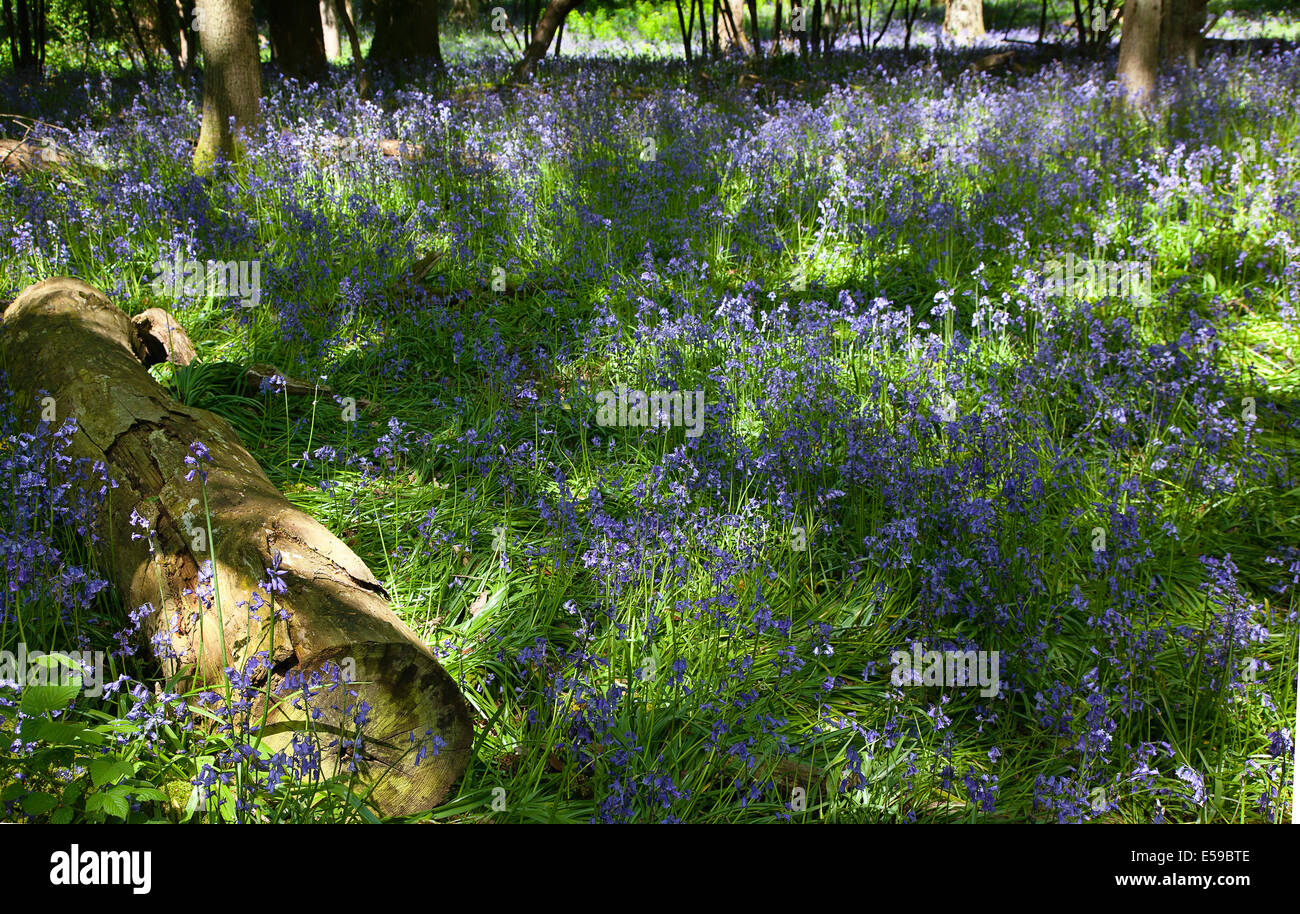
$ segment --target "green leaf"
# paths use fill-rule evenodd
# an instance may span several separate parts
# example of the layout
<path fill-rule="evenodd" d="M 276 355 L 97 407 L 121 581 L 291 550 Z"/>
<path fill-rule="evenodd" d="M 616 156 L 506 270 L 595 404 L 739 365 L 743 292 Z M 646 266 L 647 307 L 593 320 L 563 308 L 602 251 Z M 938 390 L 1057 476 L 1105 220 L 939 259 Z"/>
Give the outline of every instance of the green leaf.
<path fill-rule="evenodd" d="M 221 801 L 219 808 L 221 818 L 228 823 L 232 823 L 236 822 L 235 795 L 229 786 L 221 785 L 219 792 L 219 797 Z"/>
<path fill-rule="evenodd" d="M 98 788 L 108 784 L 114 784 L 123 778 L 134 774 L 136 765 L 128 761 L 109 757 L 97 759 L 90 763 L 89 769 L 93 783 Z"/>
<path fill-rule="evenodd" d="M 150 787 L 142 788 L 131 788 L 131 796 L 138 801 L 143 801 L 168 802 L 169 798 L 164 792 L 156 788 Z"/>
<path fill-rule="evenodd" d="M 129 813 L 129 800 L 130 788 L 124 787 L 116 787 L 104 793 L 96 795 L 103 797 L 101 807 L 106 813 L 125 820 Z"/>
<path fill-rule="evenodd" d="M 29 668 L 26 672 L 28 683 L 23 691 L 20 710 L 31 717 L 66 708 L 81 690 L 83 682 L 83 675 L 78 664 L 65 655 L 54 653 L 28 659 Z"/>
<path fill-rule="evenodd" d="M 57 685 L 29 685 L 23 691 L 20 709 L 24 714 L 35 717 L 56 710 L 66 709 L 79 692 L 81 687 L 79 683 L 70 683 Z"/>
<path fill-rule="evenodd" d="M 73 746 L 79 743 L 90 745 L 100 745 L 103 741 L 102 735 L 82 725 L 65 721 L 39 720 L 33 729 L 32 738 L 57 746 Z"/>
<path fill-rule="evenodd" d="M 43 815 L 58 806 L 58 798 L 46 793 L 30 793 L 21 802 L 23 811 L 28 815 L 35 816 Z"/>
<path fill-rule="evenodd" d="M 68 824 L 73 820 L 73 811 L 71 807 L 67 806 L 61 806 L 55 809 L 51 817 L 51 823 L 58 825 Z"/>

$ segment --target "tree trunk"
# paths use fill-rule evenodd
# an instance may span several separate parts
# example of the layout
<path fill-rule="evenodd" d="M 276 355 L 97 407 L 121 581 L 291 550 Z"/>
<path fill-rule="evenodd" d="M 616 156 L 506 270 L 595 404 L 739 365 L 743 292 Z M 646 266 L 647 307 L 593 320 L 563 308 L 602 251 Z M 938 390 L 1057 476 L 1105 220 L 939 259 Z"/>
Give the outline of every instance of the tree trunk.
<path fill-rule="evenodd" d="M 550 0 L 538 21 L 523 57 L 512 73 L 511 80 L 515 82 L 523 80 L 537 62 L 544 57 L 559 26 L 573 8 L 577 6 L 579 0 Z"/>
<path fill-rule="evenodd" d="M 1207 0 L 1165 0 L 1161 32 L 1161 61 L 1169 63 L 1179 62 L 1194 68 L 1198 66 L 1206 18 Z"/>
<path fill-rule="evenodd" d="M 340 19 L 336 12 L 334 0 L 318 0 L 320 16 L 322 25 L 322 34 L 327 60 L 334 60 L 342 56 L 344 29 Z M 352 5 L 351 0 L 345 0 L 349 20 L 352 15 Z"/>
<path fill-rule="evenodd" d="M 920 9 L 921 0 L 904 0 L 905 25 L 905 29 L 903 49 L 905 53 L 910 49 L 910 40 L 914 23 Z"/>
<path fill-rule="evenodd" d="M 685 60 L 688 66 L 692 64 L 693 58 L 691 40 L 691 31 L 687 24 L 686 18 L 681 5 L 681 0 L 675 0 L 676 11 L 683 45 Z M 694 8 L 694 4 L 692 0 L 691 14 L 693 21 Z"/>
<path fill-rule="evenodd" d="M 757 0 L 749 0 L 747 4 L 751 27 L 753 51 L 757 59 L 761 60 L 763 56 L 762 51 L 762 42 L 759 24 Z"/>
<path fill-rule="evenodd" d="M 180 8 L 176 0 L 156 0 L 156 18 L 158 30 L 158 38 L 168 55 L 175 76 L 185 71 L 185 41 Z"/>
<path fill-rule="evenodd" d="M 709 30 L 706 24 L 707 17 L 706 13 L 705 0 L 698 0 L 699 20 L 699 31 L 701 42 L 701 58 L 707 60 L 709 56 Z"/>
<path fill-rule="evenodd" d="M 405 60 L 434 60 L 439 67 L 443 66 L 438 33 L 438 0 L 378 0 L 374 3 L 375 33 L 368 58 L 381 67 L 389 68 Z"/>
<path fill-rule="evenodd" d="M 187 76 L 192 73 L 200 51 L 200 44 L 199 37 L 194 27 L 196 0 L 180 0 L 180 14 L 181 22 L 179 40 L 179 50 L 184 72 Z"/>
<path fill-rule="evenodd" d="M 258 123 L 261 89 L 260 59 L 250 0 L 198 0 L 196 28 L 199 32 L 203 59 L 203 107 L 201 131 L 194 157 L 194 167 L 197 174 L 208 174 L 219 155 L 235 162 L 241 155 L 240 143 L 229 125 L 233 116 L 236 131 L 251 130 Z"/>
<path fill-rule="evenodd" d="M 808 11 L 806 6 L 807 0 L 791 0 L 791 31 L 798 31 L 798 39 L 800 56 L 803 61 L 808 58 Z"/>
<path fill-rule="evenodd" d="M 10 0 L 3 0 L 0 11 L 6 31 L 9 36 L 11 59 L 16 73 L 23 79 L 38 79 L 42 76 L 44 61 L 46 3 L 41 0 L 17 0 L 16 9 Z"/>
<path fill-rule="evenodd" d="M 1155 94 L 1159 57 L 1161 26 L 1161 0 L 1125 0 L 1118 66 L 1118 78 L 1130 104 L 1141 106 L 1150 102 Z"/>
<path fill-rule="evenodd" d="M 210 686 L 221 682 L 227 665 L 242 671 L 259 652 L 266 652 L 269 668 L 260 674 L 273 705 L 262 702 L 252 719 L 268 716 L 260 735 L 271 752 L 288 746 L 304 714 L 275 689 L 334 664 L 355 673 L 348 688 L 312 700 L 322 741 L 322 772 L 329 774 L 354 762 L 374 804 L 386 815 L 410 815 L 436 806 L 466 768 L 473 738 L 469 712 L 454 682 L 426 646 L 393 612 L 382 587 L 355 553 L 310 516 L 292 506 L 270 482 L 224 418 L 176 403 L 146 370 L 133 323 L 98 290 L 76 279 L 57 277 L 30 286 L 5 310 L 0 337 L 14 390 L 38 406 L 47 391 L 60 423 L 74 417 L 78 424 L 69 456 L 103 462 L 115 483 L 98 521 L 97 556 L 129 608 L 153 605 L 142 634 L 158 649 L 165 673 Z M 270 572 L 278 567 L 288 588 L 255 614 L 247 602 Z M 197 440 L 211 452 L 205 481 L 183 462 Z M 340 741 L 355 735 L 355 706 L 363 700 L 372 707 L 359 750 Z M 199 572 L 210 560 L 214 591 L 208 599 Z M 132 519 L 144 518 L 150 532 L 144 536 Z"/>
<path fill-rule="evenodd" d="M 985 34 L 983 11 L 983 0 L 947 0 L 944 21 L 944 29 L 959 41 L 966 42 Z"/>
<path fill-rule="evenodd" d="M 132 5 L 128 0 L 123 0 L 122 7 L 137 47 L 140 51 L 147 71 L 152 81 L 156 74 L 152 52 L 143 35 Z"/>
<path fill-rule="evenodd" d="M 316 82 L 322 81 L 329 71 L 322 23 L 317 0 L 277 0 L 266 8 L 273 53 L 281 72 L 286 76 L 300 80 Z"/>
<path fill-rule="evenodd" d="M 890 23 L 896 6 L 897 0 L 890 0 L 890 4 L 887 10 L 884 22 L 879 33 L 873 41 L 872 46 L 873 51 L 878 45 L 887 30 Z"/>
<path fill-rule="evenodd" d="M 719 50 L 724 52 L 733 47 L 737 47 L 747 56 L 753 53 L 749 40 L 742 28 L 745 10 L 746 0 L 720 0 L 718 15 L 718 34 Z"/>
<path fill-rule="evenodd" d="M 352 4 L 350 0 L 331 0 L 334 4 L 336 17 L 343 26 L 348 38 L 358 85 L 358 92 L 361 98 L 371 98 L 372 88 L 361 53 L 359 38 L 351 10 Z"/>

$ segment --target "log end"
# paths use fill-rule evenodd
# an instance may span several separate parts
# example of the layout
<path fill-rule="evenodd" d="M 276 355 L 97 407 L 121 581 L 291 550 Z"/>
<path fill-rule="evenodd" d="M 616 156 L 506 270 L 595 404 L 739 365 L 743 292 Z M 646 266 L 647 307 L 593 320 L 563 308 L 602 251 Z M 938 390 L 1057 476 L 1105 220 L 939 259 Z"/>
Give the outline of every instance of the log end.
<path fill-rule="evenodd" d="M 168 362 L 181 366 L 189 365 L 196 357 L 196 352 L 183 327 L 164 309 L 155 307 L 146 310 L 132 319 L 139 345 L 138 355 L 145 366 Z"/>
<path fill-rule="evenodd" d="M 441 803 L 468 766 L 473 740 L 473 731 L 468 707 L 453 679 L 426 650 L 407 642 L 371 642 L 327 649 L 299 666 L 298 671 L 305 674 L 322 671 L 334 664 L 355 677 L 349 685 L 329 689 L 330 677 L 325 675 L 326 688 L 308 703 L 320 715 L 310 723 L 320 736 L 322 776 L 354 772 L 360 783 L 352 788 L 388 818 L 424 813 Z M 277 733 L 286 744 L 299 725 L 281 724 L 267 729 L 268 742 Z M 365 720 L 361 740 L 357 742 L 358 718 Z"/>

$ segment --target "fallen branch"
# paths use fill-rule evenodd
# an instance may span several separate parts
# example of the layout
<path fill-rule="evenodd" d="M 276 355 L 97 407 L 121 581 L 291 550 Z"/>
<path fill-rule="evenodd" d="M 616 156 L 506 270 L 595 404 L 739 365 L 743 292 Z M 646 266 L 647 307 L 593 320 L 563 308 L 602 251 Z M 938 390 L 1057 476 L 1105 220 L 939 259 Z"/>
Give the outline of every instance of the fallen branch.
<path fill-rule="evenodd" d="M 388 816 L 426 811 L 442 800 L 468 763 L 473 734 L 468 709 L 454 682 L 426 646 L 392 611 L 385 591 L 362 561 L 341 541 L 309 515 L 290 504 L 268 479 L 224 418 L 176 402 L 151 376 L 139 357 L 143 345 L 130 319 L 98 290 L 74 278 L 55 277 L 26 288 L 4 312 L 0 341 L 13 390 L 34 409 L 54 407 L 56 421 L 77 420 L 69 456 L 103 461 L 115 483 L 100 519 L 98 557 L 127 607 L 154 606 L 142 629 L 167 674 L 206 684 L 222 683 L 227 665 L 242 670 L 261 651 L 269 657 L 261 743 L 273 752 L 288 747 L 305 714 L 275 692 L 280 685 L 336 664 L 355 670 L 356 699 L 336 697 L 312 725 L 322 737 L 322 771 L 327 774 L 355 765 L 375 807 Z M 361 700 L 371 706 L 360 749 L 349 745 Z M 264 584 L 274 567 L 287 590 L 272 594 Z M 247 602 L 258 589 L 275 601 L 255 611 Z M 202 442 L 211 457 L 192 464 L 195 442 Z M 212 578 L 206 585 L 199 569 L 211 561 Z M 152 533 L 141 537 L 140 518 Z"/>

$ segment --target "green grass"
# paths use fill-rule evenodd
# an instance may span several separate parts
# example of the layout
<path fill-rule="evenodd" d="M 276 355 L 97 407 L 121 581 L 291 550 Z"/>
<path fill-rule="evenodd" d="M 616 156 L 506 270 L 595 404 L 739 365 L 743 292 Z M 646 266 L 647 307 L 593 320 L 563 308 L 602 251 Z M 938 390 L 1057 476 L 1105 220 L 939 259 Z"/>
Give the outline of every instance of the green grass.
<path fill-rule="evenodd" d="M 154 369 L 181 401 L 225 415 L 278 487 L 340 537 L 375 571 L 407 624 L 441 651 L 478 719 L 474 762 L 448 803 L 420 818 L 459 821 L 588 821 L 619 780 L 668 774 L 682 793 L 671 813 L 688 822 L 773 821 L 1053 821 L 1033 803 L 1037 778 L 1060 777 L 1096 788 L 1070 738 L 1041 727 L 1028 691 L 982 722 L 965 695 L 943 708 L 952 726 L 936 726 L 934 688 L 897 700 L 881 673 L 864 682 L 862 672 L 916 632 L 921 582 L 916 568 L 848 567 L 863 540 L 891 517 L 882 492 L 854 490 L 834 509 L 803 497 L 805 551 L 774 511 L 754 513 L 761 480 L 729 475 L 683 502 L 650 473 L 684 438 L 682 431 L 608 433 L 591 425 L 591 391 L 648 382 L 665 356 L 680 387 L 731 396 L 752 442 L 819 418 L 761 410 L 764 374 L 732 380 L 728 337 L 668 348 L 632 336 L 643 289 L 664 306 L 675 295 L 701 319 L 750 280 L 792 302 L 831 301 L 840 288 L 868 288 L 925 315 L 937 290 L 976 291 L 978 264 L 955 235 L 929 232 L 918 211 L 909 211 L 910 245 L 880 250 L 853 234 L 888 214 L 832 198 L 842 235 L 816 230 L 837 148 L 807 145 L 772 207 L 787 253 L 739 231 L 695 239 L 705 278 L 647 285 L 638 274 L 639 240 L 544 217 L 553 202 L 576 197 L 597 214 L 621 206 L 627 186 L 655 187 L 657 204 L 640 227 L 647 238 L 706 198 L 733 215 L 754 202 L 760 175 L 724 168 L 720 141 L 702 177 L 677 178 L 673 144 L 697 141 L 670 123 L 656 134 L 669 172 L 650 170 L 638 158 L 641 121 L 575 159 L 537 153 L 534 171 L 494 171 L 479 187 L 483 219 L 463 251 L 413 217 L 420 205 L 440 206 L 471 189 L 453 168 L 428 167 L 395 174 L 381 163 L 312 168 L 290 183 L 270 155 L 213 188 L 205 206 L 240 239 L 220 254 L 303 268 L 263 295 L 299 304 L 308 340 L 289 339 L 271 307 L 245 315 L 208 300 L 179 313 L 203 359 L 185 370 Z M 1159 472 L 1156 440 L 1118 453 L 1072 434 L 1090 422 L 1065 382 L 1018 404 L 1010 439 L 1042 457 L 1042 516 L 1002 519 L 1000 548 L 1027 547 L 1043 559 L 1041 593 L 1012 580 L 987 582 L 997 599 L 1026 599 L 1027 630 L 1000 636 L 989 619 L 944 619 L 947 630 L 982 642 L 1043 637 L 1041 681 L 1083 682 L 1103 642 L 1082 612 L 1058 610 L 1074 587 L 1104 604 L 1106 581 L 1090 574 L 1089 531 L 1116 523 L 1097 506 L 1114 502 L 1119 477 L 1159 481 L 1157 491 L 1132 508 L 1159 553 L 1130 584 L 1150 602 L 1139 629 L 1166 621 L 1205 635 L 1208 606 L 1198 556 L 1232 554 L 1273 635 L 1254 656 L 1271 667 L 1266 705 L 1261 682 L 1235 703 L 1205 688 L 1206 671 L 1171 648 L 1137 677 L 1154 713 L 1117 718 L 1113 746 L 1166 741 L 1173 752 L 1156 777 L 1168 819 L 1260 822 L 1254 795 L 1275 785 L 1279 818 L 1290 804 L 1289 767 L 1280 785 L 1246 766 L 1270 763 L 1267 733 L 1294 725 L 1296 660 L 1293 593 L 1282 606 L 1267 602 L 1272 551 L 1300 540 L 1300 491 L 1256 482 L 1215 497 Z M 1067 249 L 1076 224 L 1149 247 L 1161 306 L 1142 311 L 1110 300 L 1095 314 L 1131 319 L 1141 343 L 1169 342 L 1215 297 L 1235 319 L 1215 357 L 1233 407 L 1248 395 L 1261 403 L 1259 438 L 1226 453 L 1234 461 L 1293 449 L 1298 329 L 1280 318 L 1267 195 L 1256 202 L 1263 225 L 1223 221 L 1187 192 L 1169 209 L 1118 188 L 1082 127 L 1052 161 L 1006 159 L 956 173 L 929 168 L 914 137 L 887 140 L 879 153 L 915 192 L 940 193 L 970 221 L 990 224 L 1011 203 L 1026 170 L 1097 173 L 1094 191 L 1042 212 L 1031 228 L 1036 252 Z M 915 426 L 904 394 L 928 395 L 938 367 L 921 353 L 877 345 L 842 326 L 834 330 L 834 371 L 815 371 L 796 339 L 771 339 L 764 373 L 795 372 L 804 390 L 878 408 L 882 432 Z M 67 223 L 67 257 L 40 252 L 6 259 L 0 285 L 16 289 L 58 270 L 110 289 L 130 313 L 160 304 L 143 277 L 169 227 L 139 207 L 85 228 Z M 593 489 L 616 519 L 650 503 L 672 520 L 687 566 L 611 590 L 580 561 L 587 548 L 540 514 L 537 495 L 559 498 L 558 467 L 580 516 Z M 217 752 L 196 734 L 174 730 L 158 748 L 96 778 L 58 801 L 76 817 L 113 818 L 127 795 L 146 804 L 140 818 L 230 818 L 190 800 L 169 804 L 150 791 L 181 792 Z M 980 387 L 1009 390 L 1016 368 L 1035 356 L 1036 338 L 1007 335 L 981 340 L 952 364 L 967 382 L 956 405 L 972 411 Z M 241 396 L 232 387 L 242 365 L 265 361 L 374 405 L 349 424 L 331 399 Z M 1091 111 L 1115 153 L 1159 157 L 1183 137 L 1182 113 L 1145 125 L 1103 106 Z M 101 633 L 119 607 L 103 599 L 83 616 L 57 621 L 33 606 L 0 640 L 69 647 L 80 633 Z M 430 437 L 373 474 L 299 457 L 326 444 L 353 454 L 373 450 L 393 419 Z M 268 819 L 367 820 L 355 797 L 317 787 L 287 792 Z M 628 690 L 609 726 L 611 741 L 585 760 L 565 749 L 573 723 L 612 686 Z M 697 611 L 721 597 L 747 607 L 761 597 L 776 616 L 790 619 L 788 638 L 748 633 Z M 540 397 L 530 416 L 500 373 L 455 348 L 452 332 L 519 357 L 519 375 Z M 548 697 L 542 685 L 567 667 L 555 657 L 513 662 L 540 639 L 609 659 Z M 1244 114 L 1220 125 L 1226 152 L 1240 152 L 1243 138 L 1295 142 L 1297 119 L 1257 123 Z M 1113 785 L 1109 821 L 1151 821 L 1157 796 Z M 900 719 L 911 725 L 850 774 L 861 743 L 845 720 L 874 731 Z M 537 450 L 514 464 L 457 443 L 469 429 Z M 959 783 L 966 769 L 998 779 L 997 812 L 982 813 Z M 717 582 L 706 561 L 710 548 L 741 549 L 754 553 L 753 566 Z M 936 468 L 980 459 L 978 442 L 953 438 L 923 455 Z M 599 304 L 619 319 L 588 352 L 568 344 Z M 424 286 L 459 299 L 428 299 L 406 278 L 411 264 L 430 250 L 445 256 Z M 366 277 L 368 298 L 334 325 L 347 277 Z M 1174 768 L 1187 763 L 1206 775 L 1206 801 L 1194 804 Z M 78 748 L 25 763 L 54 784 Z M 1013 287 L 1019 262 L 989 263 L 983 274 L 996 290 Z M 1163 427 L 1195 428 L 1204 405 L 1179 402 Z M 802 497 L 833 481 L 822 469 L 796 479 Z M 867 87 L 884 104 L 915 101 L 891 85 Z M 643 792 L 629 817 L 652 821 L 661 809 Z M 121 706 L 87 719 L 86 733 L 113 726 Z M 488 285 L 495 266 L 508 274 L 512 292 L 496 295 Z M 780 736 L 798 735 L 791 756 L 764 729 L 776 717 Z M 130 258 L 105 256 L 113 237 L 131 237 Z M 1075 355 L 1089 353 L 1086 320 L 1077 317 Z M 874 393 L 861 382 L 875 370 L 896 386 Z M 741 102 L 724 97 L 710 103 L 740 122 Z M 689 522 L 697 509 L 726 521 L 706 530 Z M 801 670 L 777 676 L 786 649 L 803 661 Z M 752 766 L 727 748 L 753 737 Z M 915 548 L 937 553 L 947 537 L 934 533 Z M 469 154 L 464 135 L 436 155 Z M 1053 468 L 1052 448 L 1080 462 Z M 955 787 L 943 788 L 943 766 L 959 772 Z M 1074 694 L 1066 703 L 1081 718 L 1088 705 Z M 1018 252 L 1010 228 L 989 228 Z M 826 435 L 826 463 L 844 443 Z M 646 636 L 649 613 L 661 619 L 655 639 Z M 421 530 L 447 531 L 453 546 Z M 323 221 L 308 229 L 303 207 Z M 948 343 L 952 324 L 932 328 Z"/>

